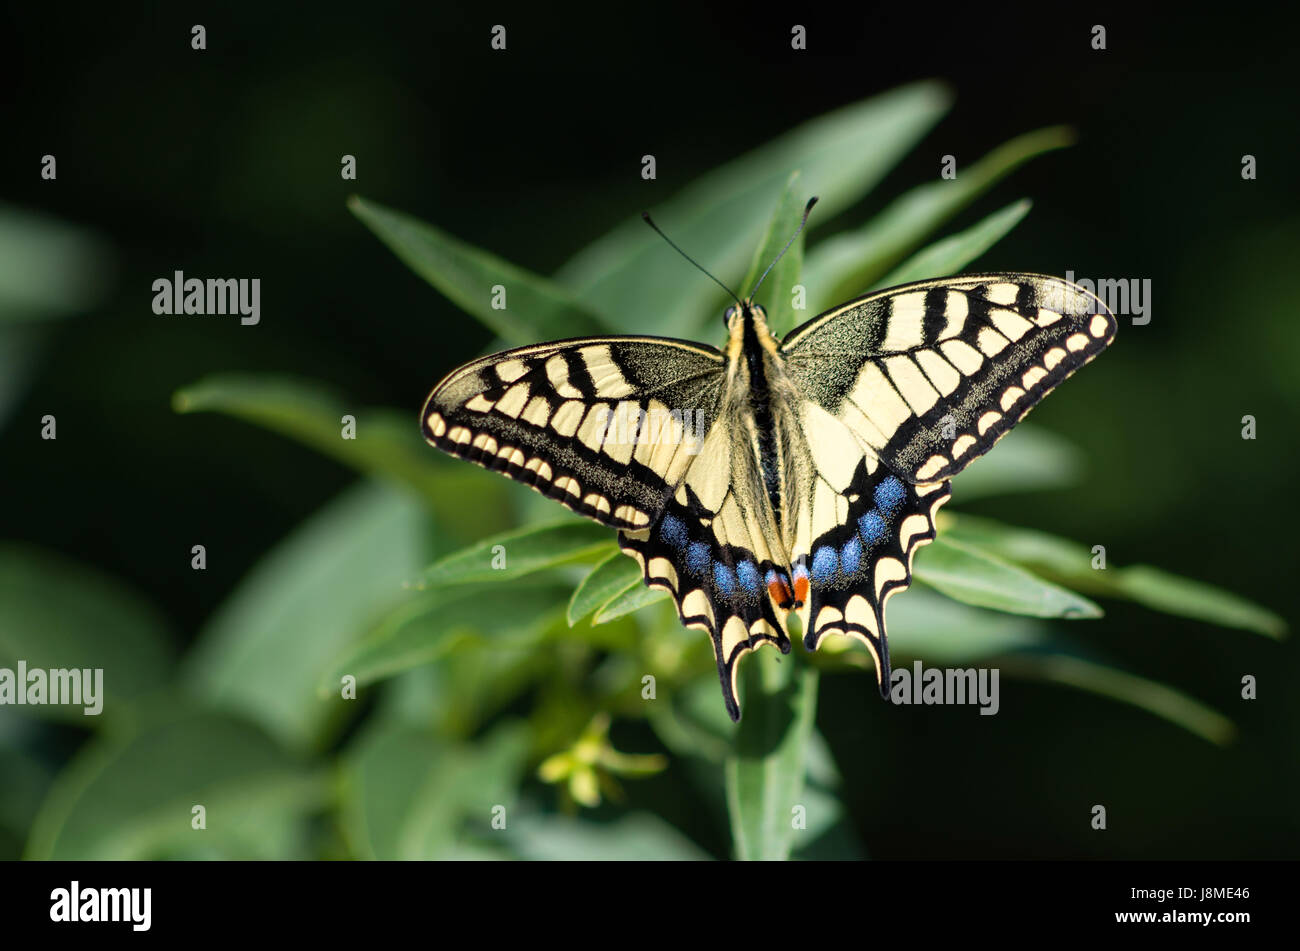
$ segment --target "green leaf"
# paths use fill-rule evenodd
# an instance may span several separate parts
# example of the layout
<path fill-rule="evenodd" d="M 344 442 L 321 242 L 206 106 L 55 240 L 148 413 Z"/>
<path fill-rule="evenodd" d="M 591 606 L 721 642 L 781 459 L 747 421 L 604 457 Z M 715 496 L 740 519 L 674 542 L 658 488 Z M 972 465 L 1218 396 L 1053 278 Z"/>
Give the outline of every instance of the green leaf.
<path fill-rule="evenodd" d="M 46 703 L 23 707 L 33 715 L 67 720 L 85 728 L 97 728 L 126 713 L 129 704 L 164 683 L 173 666 L 171 633 L 158 611 L 115 579 L 56 554 L 17 543 L 0 543 L 0 667 L 16 670 L 19 661 L 24 661 L 28 671 L 57 669 L 103 671 L 100 686 L 103 694 L 95 699 L 103 714 L 86 715 L 87 703 L 60 705 Z"/>
<path fill-rule="evenodd" d="M 522 778 L 528 751 L 527 729 L 516 723 L 506 723 L 471 747 L 446 744 L 428 731 L 388 725 L 370 731 L 349 753 L 345 769 L 344 824 L 354 851 L 362 858 L 386 860 L 427 860 L 443 858 L 458 844 L 467 825 L 486 834 L 491 832 L 495 809 L 504 808 L 508 827 L 516 790 Z"/>
<path fill-rule="evenodd" d="M 438 689 L 434 697 L 435 719 L 440 731 L 448 735 L 470 737 L 501 709 L 520 700 L 521 696 L 535 685 L 544 690 L 549 678 L 556 677 L 555 657 L 546 650 L 512 648 L 454 651 L 434 666 L 425 669 L 435 672 Z"/>
<path fill-rule="evenodd" d="M 859 296 L 869 288 L 885 286 L 880 280 L 931 233 L 1021 164 L 1047 151 L 1072 144 L 1073 132 L 1063 127 L 1050 127 L 1014 138 L 969 167 L 959 167 L 956 179 L 935 181 L 915 188 L 898 198 L 862 228 L 835 236 L 817 245 L 807 256 L 803 280 L 808 289 L 813 313 Z"/>
<path fill-rule="evenodd" d="M 800 173 L 794 172 L 790 177 L 769 221 L 763 238 L 756 249 L 743 287 L 752 288 L 786 245 L 799 226 L 807 203 L 811 196 L 803 192 Z M 766 277 L 758 301 L 766 308 L 770 330 L 779 337 L 796 325 L 796 312 L 793 306 L 793 289 L 800 281 L 805 237 L 801 232 Z"/>
<path fill-rule="evenodd" d="M 575 626 L 582 619 L 605 606 L 617 596 L 627 591 L 631 585 L 640 584 L 641 573 L 635 562 L 620 551 L 615 551 L 591 570 L 573 592 L 569 602 L 566 616 L 570 626 Z"/>
<path fill-rule="evenodd" d="M 1199 581 L 1187 579 L 1155 567 L 1146 565 L 1134 565 L 1123 569 L 1113 569 L 1120 577 L 1111 580 L 1113 587 L 1103 593 L 1115 591 L 1147 607 L 1164 613 L 1193 618 L 1229 627 L 1253 631 L 1279 639 L 1287 635 L 1287 623 L 1282 617 L 1235 594 Z"/>
<path fill-rule="evenodd" d="M 489 610 L 485 610 L 483 592 L 465 588 L 439 588 L 398 607 L 368 638 L 350 646 L 336 659 L 320 682 L 319 692 L 322 697 L 338 690 L 343 676 L 353 676 L 358 688 L 436 661 L 463 644 L 480 642 L 487 638 L 512 646 L 533 642 L 553 619 L 568 590 L 566 586 L 554 583 L 532 584 L 512 584 L 510 598 L 494 599 Z"/>
<path fill-rule="evenodd" d="M 954 485 L 954 495 L 963 502 L 993 495 L 1068 487 L 1078 483 L 1086 467 L 1086 456 L 1070 442 L 1056 434 L 1030 423 L 1021 423 L 997 444 L 996 450 L 975 460 L 960 476 Z"/>
<path fill-rule="evenodd" d="M 324 702 L 315 691 L 324 673 L 347 645 L 366 633 L 382 611 L 411 596 L 402 586 L 426 562 L 425 521 L 421 510 L 409 497 L 381 484 L 361 484 L 332 501 L 262 558 L 204 627 L 185 665 L 186 683 L 204 700 L 244 713 L 293 749 L 322 743 L 333 721 L 352 711 L 337 695 Z"/>
<path fill-rule="evenodd" d="M 934 243 L 914 254 L 878 282 L 881 287 L 890 287 L 912 282 L 954 275 L 978 258 L 1009 233 L 1025 216 L 1033 205 L 1029 200 L 1023 199 L 1009 205 L 987 217 L 972 227 Z"/>
<path fill-rule="evenodd" d="M 415 415 L 390 410 L 349 405 L 327 386 L 311 381 L 270 374 L 219 374 L 175 392 L 172 405 L 178 413 L 218 412 L 248 421 L 294 439 L 361 472 L 412 487 L 440 517 L 440 523 L 456 536 L 481 536 L 486 518 L 489 530 L 505 527 L 504 486 L 500 480 L 462 463 L 446 459 L 421 439 Z M 346 414 L 355 417 L 355 438 L 343 438 L 343 418 Z"/>
<path fill-rule="evenodd" d="M 706 860 L 710 857 L 674 828 L 652 814 L 634 811 L 608 824 L 558 816 L 522 816 L 508 826 L 506 834 L 513 850 L 521 859 L 537 861 L 691 861 Z"/>
<path fill-rule="evenodd" d="M 615 549 L 608 557 L 593 568 L 575 590 L 568 609 L 568 617 L 571 627 L 593 612 L 592 626 L 605 624 L 633 613 L 648 605 L 665 600 L 669 597 L 664 590 L 645 587 L 641 572 L 636 563 Z"/>
<path fill-rule="evenodd" d="M 789 857 L 794 840 L 792 809 L 801 803 L 807 764 L 806 752 L 815 719 L 818 681 L 816 670 L 780 656 L 775 650 L 761 649 L 747 659 L 740 672 L 745 681 L 744 712 L 735 736 L 734 748 L 725 765 L 728 807 L 737 858 L 744 860 L 784 860 Z"/>
<path fill-rule="evenodd" d="M 605 330 L 602 320 L 562 286 L 453 237 L 427 223 L 354 195 L 349 201 L 349 208 L 408 266 L 466 312 L 516 347 L 544 340 L 599 334 Z M 505 287 L 506 307 L 499 309 L 493 307 L 493 286 Z"/>
<path fill-rule="evenodd" d="M 721 766 L 731 752 L 736 729 L 720 700 L 716 672 L 694 678 L 645 707 L 648 721 L 662 743 L 677 756 L 696 756 Z"/>
<path fill-rule="evenodd" d="M 1004 673 L 1067 685 L 1126 703 L 1147 711 L 1215 744 L 1224 745 L 1232 741 L 1236 731 L 1232 721 L 1206 705 L 1171 687 L 1102 663 L 1061 651 L 1019 653 L 999 659 L 998 666 Z"/>
<path fill-rule="evenodd" d="M 477 582 L 504 583 L 541 570 L 604 557 L 610 548 L 610 529 L 592 522 L 568 520 L 499 534 L 442 558 L 425 571 L 422 584 L 427 587 Z"/>
<path fill-rule="evenodd" d="M 804 788 L 801 804 L 806 812 L 806 827 L 797 831 L 791 859 L 801 861 L 861 861 L 866 858 L 848 813 L 838 796 L 810 784 Z"/>
<path fill-rule="evenodd" d="M 800 170 L 807 194 L 822 197 L 815 217 L 820 224 L 857 202 L 905 155 L 947 111 L 951 97 L 944 87 L 932 81 L 902 87 L 814 119 L 700 178 L 654 211 L 656 220 L 673 239 L 726 283 L 743 269 L 772 204 L 793 171 Z M 689 335 L 707 319 L 716 320 L 717 287 L 696 273 L 639 220 L 630 218 L 576 255 L 556 277 L 609 316 L 619 332 Z"/>
<path fill-rule="evenodd" d="M 808 740 L 806 751 L 806 770 L 808 783 L 826 790 L 838 790 L 842 783 L 842 776 L 834 759 L 833 754 L 823 734 L 814 726 Z"/>
<path fill-rule="evenodd" d="M 1073 639 L 1058 634 L 1043 622 L 964 605 L 919 587 L 889 601 L 889 638 L 895 671 L 919 659 L 927 666 L 961 667 L 977 664 L 996 668 L 1010 676 L 1065 685 L 1136 706 L 1218 744 L 1232 736 L 1232 724 L 1218 713 L 1173 688 L 1118 669 L 1093 658 L 1082 656 Z M 846 644 L 840 648 L 834 639 L 821 650 L 862 669 L 865 675 L 874 678 L 874 665 L 865 651 Z"/>
<path fill-rule="evenodd" d="M 631 584 L 598 610 L 592 623 L 598 625 L 607 623 L 635 612 L 646 606 L 670 599 L 668 594 L 665 590 L 646 587 L 638 576 Z"/>
<path fill-rule="evenodd" d="M 49 320 L 88 310 L 102 298 L 110 285 L 110 253 L 102 241 L 87 231 L 49 216 L 28 212 L 0 202 L 0 322 Z"/>
<path fill-rule="evenodd" d="M 348 405 L 332 388 L 315 381 L 279 375 L 230 373 L 211 376 L 175 392 L 171 402 L 176 413 L 217 412 L 236 417 L 290 437 L 363 472 L 391 477 L 433 499 L 440 490 L 430 461 L 437 458 L 420 437 L 415 415 Z M 356 420 L 355 439 L 345 439 L 343 416 L 352 415 Z"/>
<path fill-rule="evenodd" d="M 1286 635 L 1287 623 L 1278 615 L 1239 596 L 1216 587 L 1144 565 L 1121 568 L 1108 561 L 1106 569 L 1092 569 L 1093 551 L 1081 544 L 1038 531 L 1008 526 L 989 519 L 946 513 L 941 517 L 943 537 L 987 552 L 1030 569 L 1047 578 L 1094 595 L 1130 600 L 1161 612 L 1281 638 Z"/>
<path fill-rule="evenodd" d="M 917 555 L 916 578 L 958 601 L 1011 613 L 1040 617 L 1085 618 L 1103 616 L 1100 607 L 1082 596 L 1039 578 L 1029 572 L 978 549 L 942 535 Z"/>
<path fill-rule="evenodd" d="M 215 849 L 223 858 L 304 858 L 305 817 L 323 806 L 329 790 L 323 776 L 310 773 L 284 754 L 265 733 L 238 719 L 173 703 L 129 739 L 98 738 L 78 752 L 57 779 L 34 824 L 25 858 L 41 860 L 130 860 L 167 858 L 193 851 Z M 193 807 L 202 805 L 206 813 L 206 830 L 192 829 Z"/>
<path fill-rule="evenodd" d="M 1043 622 L 967 605 L 943 596 L 923 587 L 915 587 L 888 601 L 888 629 L 890 648 L 897 664 L 921 658 L 928 664 L 960 666 L 992 656 L 1046 644 L 1050 636 L 1050 628 Z M 860 665 L 874 674 L 874 667 L 865 649 L 860 650 L 853 646 L 853 655 L 860 659 Z M 832 646 L 838 640 L 832 639 L 826 646 Z M 838 639 L 848 649 L 849 642 Z"/>
<path fill-rule="evenodd" d="M 805 809 L 806 827 L 797 831 L 791 857 L 796 860 L 861 861 L 866 857 L 845 807 L 836 792 L 842 784 L 842 778 L 826 740 L 814 725 L 806 749 L 806 781 L 801 804 Z"/>

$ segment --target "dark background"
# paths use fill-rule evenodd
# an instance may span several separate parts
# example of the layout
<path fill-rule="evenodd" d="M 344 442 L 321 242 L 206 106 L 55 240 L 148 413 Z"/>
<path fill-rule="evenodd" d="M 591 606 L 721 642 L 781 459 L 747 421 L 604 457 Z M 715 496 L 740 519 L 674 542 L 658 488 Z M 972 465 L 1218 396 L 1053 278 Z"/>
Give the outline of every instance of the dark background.
<path fill-rule="evenodd" d="M 827 225 L 820 234 L 861 222 L 906 188 L 933 179 L 943 153 L 969 162 L 1019 132 L 1064 122 L 1079 130 L 1078 145 L 1033 161 L 944 230 L 952 231 L 1023 195 L 1035 209 L 978 267 L 1153 281 L 1153 321 L 1143 328 L 1123 325 L 1115 347 L 1034 417 L 1090 453 L 1089 479 L 1080 488 L 962 504 L 958 480 L 954 506 L 1104 545 L 1116 563 L 1150 563 L 1239 592 L 1293 619 L 1297 602 L 1291 534 L 1300 352 L 1294 55 L 1284 23 L 1104 15 L 948 14 L 922 6 L 821 17 L 606 6 L 587 12 L 420 9 L 376 2 L 286 9 L 250 2 L 189 11 L 170 4 L 110 15 L 95 7 L 9 8 L 0 19 L 5 77 L 4 201 L 88 227 L 114 249 L 113 289 L 92 311 L 50 327 L 38 374 L 0 435 L 4 498 L 0 534 L 57 549 L 128 579 L 191 635 L 259 555 L 355 476 L 282 438 L 225 417 L 173 415 L 171 392 L 212 371 L 285 371 L 327 381 L 364 403 L 415 410 L 440 375 L 487 344 L 489 334 L 409 271 L 344 208 L 353 191 L 410 213 L 543 274 L 624 217 L 656 204 L 705 171 L 809 118 L 916 78 L 946 78 L 956 93 L 955 109 L 861 207 Z M 863 702 L 858 678 L 826 678 L 819 718 L 847 780 L 844 798 L 873 857 L 1296 857 L 1300 840 L 1296 646 L 1110 603 L 1090 642 L 1122 666 L 1177 686 L 1235 719 L 1242 734 L 1223 751 L 1141 711 L 1062 688 L 1005 680 L 1003 704 L 1017 715 L 963 720 L 919 708 L 892 712 Z M 150 283 L 173 272 L 262 278 L 262 324 L 155 318 Z M 667 778 L 630 789 L 719 855 L 728 845 L 678 803 Z M 192 538 L 222 536 L 224 554 L 200 574 L 187 567 Z M 1110 831 L 1091 833 L 1086 809 L 1108 802 Z M 1261 700 L 1237 699 L 1242 673 L 1259 677 Z M 789 51 L 790 23 L 808 26 L 809 51 Z M 488 49 L 492 23 L 508 26 L 508 52 Z M 42 444 L 38 420 L 56 414 L 60 440 Z M 1089 50 L 1091 24 L 1107 25 L 1109 50 Z M 339 157 L 357 155 L 358 181 L 340 180 Z M 657 155 L 658 181 L 641 181 L 639 157 Z M 58 156 L 58 181 L 39 179 L 43 153 Z M 1241 181 L 1241 155 L 1258 157 L 1259 180 Z M 208 50 L 190 50 L 191 24 L 207 26 Z M 1239 438 L 1245 413 L 1260 421 L 1257 441 Z"/>

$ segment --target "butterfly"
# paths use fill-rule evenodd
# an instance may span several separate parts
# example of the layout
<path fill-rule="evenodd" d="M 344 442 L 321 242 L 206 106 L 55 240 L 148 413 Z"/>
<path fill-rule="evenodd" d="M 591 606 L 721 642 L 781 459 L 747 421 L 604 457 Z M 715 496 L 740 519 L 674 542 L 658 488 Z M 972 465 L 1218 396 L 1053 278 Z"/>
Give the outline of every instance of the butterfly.
<path fill-rule="evenodd" d="M 466 363 L 436 385 L 421 411 L 422 433 L 437 448 L 503 474 L 618 532 L 619 547 L 638 562 L 645 584 L 669 592 L 683 624 L 710 634 L 727 713 L 738 722 L 737 675 L 739 658 L 767 643 L 788 654 L 787 615 L 798 612 L 809 651 L 835 633 L 860 640 L 873 657 L 879 691 L 887 698 L 891 679 L 884 608 L 890 596 L 910 585 L 914 552 L 935 537 L 936 512 L 950 497 L 950 480 L 999 441 L 1046 394 L 1112 342 L 1117 322 L 1104 303 L 1083 288 L 1054 276 L 992 272 L 910 283 L 868 294 L 821 313 L 777 340 L 752 292 L 724 312 L 728 335 L 724 348 L 656 336 L 608 336 L 565 340 L 514 349 Z"/>

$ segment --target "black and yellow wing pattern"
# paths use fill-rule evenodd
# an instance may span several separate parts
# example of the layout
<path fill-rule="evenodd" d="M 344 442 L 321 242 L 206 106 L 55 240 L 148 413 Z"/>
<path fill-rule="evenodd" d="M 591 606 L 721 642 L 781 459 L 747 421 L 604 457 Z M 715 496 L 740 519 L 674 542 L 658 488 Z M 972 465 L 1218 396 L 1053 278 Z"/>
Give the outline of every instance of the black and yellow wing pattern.
<path fill-rule="evenodd" d="M 587 338 L 521 348 L 471 362 L 450 374 L 431 393 L 420 416 L 424 435 L 433 445 L 522 482 L 618 532 L 620 548 L 639 563 L 646 584 L 669 591 L 683 623 L 710 633 L 727 711 L 737 720 L 736 665 L 744 654 L 766 643 L 790 651 L 784 618 L 793 610 L 803 615 L 806 648 L 815 649 L 832 632 L 857 638 L 873 653 L 881 694 L 887 693 L 890 675 L 884 603 L 910 583 L 914 551 L 935 537 L 935 512 L 950 497 L 950 479 L 994 444 L 1051 389 L 1107 346 L 1115 334 L 1115 319 L 1100 301 L 1077 286 L 1053 277 L 1007 272 L 919 282 L 871 294 L 820 315 L 776 342 L 767 331 L 763 310 L 748 301 L 729 311 L 730 338 L 725 351 L 690 342 L 654 337 Z"/>
<path fill-rule="evenodd" d="M 651 524 L 697 454 L 696 434 L 712 425 L 724 375 L 723 357 L 715 348 L 652 336 L 579 339 L 527 347 L 475 360 L 448 375 L 429 396 L 421 415 L 424 438 L 440 449 L 506 475 L 603 524 L 620 529 L 638 530 Z"/>
<path fill-rule="evenodd" d="M 1034 274 L 1004 273 L 966 276 L 910 284 L 867 295 L 818 316 L 788 334 L 781 347 L 784 369 L 799 394 L 840 425 L 822 424 L 822 454 L 840 458 L 839 470 L 853 473 L 842 487 L 820 480 L 811 494 L 811 539 L 794 554 L 807 559 L 811 591 L 805 614 L 805 646 L 814 650 L 828 633 L 848 634 L 864 642 L 875 658 L 881 695 L 888 693 L 890 673 L 884 614 L 887 597 L 909 586 L 914 551 L 935 537 L 935 514 L 950 495 L 949 480 L 1006 434 L 1049 391 L 1111 343 L 1117 326 L 1105 304 L 1082 288 L 1058 278 Z"/>
<path fill-rule="evenodd" d="M 713 348 L 664 338 L 612 337 L 574 340 L 518 349 L 471 362 L 446 377 L 429 396 L 421 416 L 425 439 L 445 451 L 504 474 L 605 525 L 619 529 L 619 546 L 638 561 L 647 584 L 670 592 L 684 625 L 706 630 L 712 638 L 729 714 L 739 718 L 734 679 L 739 657 L 766 641 L 788 653 L 790 643 L 766 593 L 764 578 L 781 571 L 782 553 L 771 551 L 755 504 L 756 469 L 733 427 L 718 424 L 726 377 L 724 356 Z"/>
<path fill-rule="evenodd" d="M 914 483 L 948 480 L 989 449 L 1053 388 L 1110 344 L 1117 322 L 1104 303 L 1083 288 L 1058 278 L 1034 274 L 1004 273 L 965 276 L 905 285 L 866 296 L 825 313 L 791 332 L 781 346 L 787 371 L 805 396 L 831 411 L 861 436 L 885 464 Z"/>

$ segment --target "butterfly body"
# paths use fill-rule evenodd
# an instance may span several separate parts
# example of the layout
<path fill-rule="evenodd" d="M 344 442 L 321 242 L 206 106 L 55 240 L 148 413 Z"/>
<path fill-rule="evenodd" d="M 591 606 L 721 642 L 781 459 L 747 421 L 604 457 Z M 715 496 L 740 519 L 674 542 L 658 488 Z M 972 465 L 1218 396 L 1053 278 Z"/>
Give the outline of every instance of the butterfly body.
<path fill-rule="evenodd" d="M 728 339 L 723 351 L 691 342 L 651 337 L 588 338 L 522 348 L 474 361 L 448 375 L 431 393 L 421 414 L 424 435 L 433 445 L 507 475 L 618 531 L 620 547 L 640 564 L 645 584 L 669 591 L 684 624 L 710 633 L 727 711 L 737 720 L 736 675 L 738 658 L 764 644 L 790 651 L 785 617 L 800 613 L 806 648 L 815 650 L 829 633 L 861 640 L 875 660 L 879 690 L 887 694 L 890 676 L 884 612 L 887 599 L 910 583 L 913 554 L 935 536 L 935 514 L 950 495 L 950 478 L 988 449 L 1054 386 L 1110 343 L 1116 323 L 1101 301 L 1071 283 L 1038 275 L 992 273 L 910 284 L 865 296 L 812 319 L 777 341 L 761 308 L 748 300 L 727 311 Z"/>

